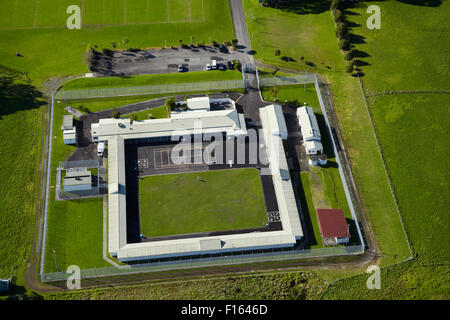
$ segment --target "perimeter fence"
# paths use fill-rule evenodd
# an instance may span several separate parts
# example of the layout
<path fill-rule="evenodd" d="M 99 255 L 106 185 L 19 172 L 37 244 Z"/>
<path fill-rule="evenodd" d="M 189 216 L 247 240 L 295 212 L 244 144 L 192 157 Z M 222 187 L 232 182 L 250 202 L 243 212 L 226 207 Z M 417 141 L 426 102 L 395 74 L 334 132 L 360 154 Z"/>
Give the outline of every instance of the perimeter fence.
<path fill-rule="evenodd" d="M 364 245 L 350 245 L 348 246 L 330 247 L 306 249 L 297 249 L 289 248 L 285 249 L 259 250 L 250 251 L 243 253 L 226 253 L 187 257 L 177 257 L 161 259 L 146 260 L 133 264 L 123 265 L 119 267 L 107 267 L 99 268 L 81 269 L 81 279 L 86 278 L 105 277 L 139 273 L 163 271 L 181 269 L 200 267 L 206 267 L 258 263 L 276 261 L 312 258 L 317 258 L 350 255 L 358 255 L 364 253 Z M 42 274 L 42 282 L 64 281 L 72 274 L 64 272 L 52 272 Z"/>
<path fill-rule="evenodd" d="M 244 85 L 243 80 L 237 80 L 210 81 L 206 82 L 184 83 L 179 83 L 155 85 L 128 86 L 124 87 L 90 88 L 92 89 L 76 89 L 66 90 L 63 88 L 57 92 L 55 98 L 58 100 L 77 100 L 82 99 L 105 98 L 128 96 L 134 96 L 158 94 L 168 94 L 179 93 L 196 92 L 209 91 L 224 90 L 243 89 Z"/>

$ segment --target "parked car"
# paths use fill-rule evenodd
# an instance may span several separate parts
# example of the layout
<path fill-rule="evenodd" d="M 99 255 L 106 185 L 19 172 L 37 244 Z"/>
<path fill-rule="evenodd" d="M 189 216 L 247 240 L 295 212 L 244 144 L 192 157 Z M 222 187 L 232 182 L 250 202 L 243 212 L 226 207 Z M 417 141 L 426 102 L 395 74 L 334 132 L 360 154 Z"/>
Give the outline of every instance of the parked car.
<path fill-rule="evenodd" d="M 105 147 L 105 143 L 103 142 L 99 142 L 98 144 L 97 151 L 97 155 L 100 157 L 102 157 L 104 152 Z"/>
<path fill-rule="evenodd" d="M 178 64 L 178 72 L 183 72 L 184 70 L 184 68 L 182 64 Z"/>
<path fill-rule="evenodd" d="M 211 65 L 209 64 L 206 65 L 206 70 L 209 71 L 211 70 Z"/>
<path fill-rule="evenodd" d="M 214 70 L 218 69 L 217 68 L 217 61 L 216 60 L 212 60 L 212 63 L 211 68 Z"/>
<path fill-rule="evenodd" d="M 234 66 L 232 62 L 232 61 L 228 61 L 227 64 L 228 69 L 232 70 L 233 68 L 234 70 Z"/>
<path fill-rule="evenodd" d="M 219 70 L 224 71 L 227 69 L 226 65 L 224 64 L 220 64 L 219 66 Z"/>

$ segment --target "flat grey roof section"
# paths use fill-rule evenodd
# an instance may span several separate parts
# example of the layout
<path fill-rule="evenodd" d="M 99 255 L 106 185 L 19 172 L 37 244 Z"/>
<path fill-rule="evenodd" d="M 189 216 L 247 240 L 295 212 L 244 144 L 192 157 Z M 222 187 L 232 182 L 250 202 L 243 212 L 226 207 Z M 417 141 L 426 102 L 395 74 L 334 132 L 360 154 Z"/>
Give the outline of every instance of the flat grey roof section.
<path fill-rule="evenodd" d="M 280 135 L 283 136 L 287 136 L 287 128 L 283 114 L 282 106 L 278 105 L 270 105 L 266 107 L 265 107 L 270 123 L 270 129 L 272 134 Z"/>
<path fill-rule="evenodd" d="M 92 184 L 92 179 L 91 175 L 87 175 L 85 176 L 67 177 L 68 176 L 64 177 L 64 178 L 63 182 L 64 186 L 72 186 L 79 185 Z"/>
<path fill-rule="evenodd" d="M 115 136 L 108 140 L 108 200 L 109 212 L 108 227 L 109 231 L 108 236 L 108 244 L 109 252 L 112 256 L 116 256 L 120 247 L 126 245 L 127 238 L 126 233 L 126 207 L 125 162 L 125 152 L 124 139 L 119 136 Z"/>
<path fill-rule="evenodd" d="M 270 134 L 272 131 L 272 125 L 274 121 L 272 112 L 270 112 L 272 106 L 269 106 L 259 109 L 261 122 L 263 127 L 263 136 L 268 155 L 269 157 L 270 165 L 280 216 L 283 227 L 291 230 L 296 239 L 301 239 L 304 235 L 295 196 L 293 189 L 283 144 L 281 137 Z"/>
<path fill-rule="evenodd" d="M 63 117 L 63 121 L 62 128 L 64 129 L 68 129 L 73 127 L 73 115 L 64 115 Z"/>
<path fill-rule="evenodd" d="M 242 115 L 235 110 L 222 110 L 218 111 L 189 111 L 171 114 L 171 118 L 136 121 L 131 122 L 130 119 L 100 119 L 98 123 L 91 124 L 91 135 L 101 141 L 105 140 L 114 135 L 119 135 L 126 139 L 131 139 L 170 136 L 174 134 L 184 135 L 185 134 L 226 132 L 229 136 L 238 135 L 245 135 L 247 132 L 245 122 Z"/>
<path fill-rule="evenodd" d="M 312 140 L 321 141 L 321 136 L 317 120 L 312 107 L 305 106 L 307 107 L 299 107 L 296 112 L 303 137 L 304 141 L 308 141 Z"/>

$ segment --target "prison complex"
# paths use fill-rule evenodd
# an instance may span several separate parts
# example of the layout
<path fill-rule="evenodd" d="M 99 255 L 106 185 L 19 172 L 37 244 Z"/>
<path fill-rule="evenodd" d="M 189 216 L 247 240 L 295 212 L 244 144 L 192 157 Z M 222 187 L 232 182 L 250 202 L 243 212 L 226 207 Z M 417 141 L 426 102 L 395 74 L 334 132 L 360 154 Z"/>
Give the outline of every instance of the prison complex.
<path fill-rule="evenodd" d="M 273 178 L 282 226 L 282 230 L 267 232 L 239 233 L 216 236 L 211 236 L 133 243 L 127 243 L 126 208 L 125 143 L 127 139 L 136 139 L 147 141 L 162 139 L 170 139 L 175 135 L 218 133 L 224 134 L 228 137 L 244 136 L 247 132 L 244 116 L 233 109 L 229 110 L 209 111 L 209 107 L 205 107 L 202 100 L 200 110 L 172 113 L 171 118 L 136 121 L 128 119 L 102 119 L 98 122 L 91 125 L 92 141 L 104 141 L 108 143 L 108 251 L 110 255 L 116 257 L 122 262 L 180 256 L 276 248 L 285 247 L 291 247 L 304 236 L 291 182 L 282 140 L 287 138 L 287 131 L 281 107 L 273 105 L 260 109 L 260 113 L 264 132 L 263 140 L 270 160 L 270 168 Z"/>

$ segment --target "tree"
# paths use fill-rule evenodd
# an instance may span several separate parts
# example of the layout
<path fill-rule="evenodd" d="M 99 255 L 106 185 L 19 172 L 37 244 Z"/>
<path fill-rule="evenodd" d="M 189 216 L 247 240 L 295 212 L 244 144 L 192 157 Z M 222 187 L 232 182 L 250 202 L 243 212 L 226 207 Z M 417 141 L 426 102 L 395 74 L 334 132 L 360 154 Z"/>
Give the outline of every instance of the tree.
<path fill-rule="evenodd" d="M 179 39 L 178 42 L 181 47 L 183 40 L 181 39 Z"/>
<path fill-rule="evenodd" d="M 344 18 L 342 11 L 338 9 L 334 9 L 333 11 L 334 19 L 336 23 L 341 22 L 343 22 L 343 18 Z"/>
<path fill-rule="evenodd" d="M 174 110 L 176 106 L 176 102 L 175 98 L 167 98 L 165 104 L 165 105 L 170 111 Z"/>
<path fill-rule="evenodd" d="M 236 47 L 237 49 L 238 39 L 232 39 L 232 47 L 235 51 Z"/>
<path fill-rule="evenodd" d="M 354 64 L 353 61 L 351 61 L 347 64 L 346 68 L 346 72 L 348 73 L 352 73 L 354 68 Z"/>
<path fill-rule="evenodd" d="M 115 41 L 112 41 L 111 44 L 114 50 L 116 49 L 117 45 Z"/>
<path fill-rule="evenodd" d="M 124 38 L 123 41 L 127 51 L 128 51 L 128 47 L 129 39 L 128 38 Z"/>
<path fill-rule="evenodd" d="M 280 56 L 281 53 L 280 49 L 276 49 L 274 53 L 275 56 Z"/>
<path fill-rule="evenodd" d="M 338 38 L 342 39 L 346 37 L 347 35 L 347 27 L 344 23 L 340 22 L 336 25 L 336 33 Z"/>
<path fill-rule="evenodd" d="M 333 0 L 331 4 L 331 9 L 338 9 L 340 5 L 340 1 L 338 0 Z"/>
<path fill-rule="evenodd" d="M 341 50 L 346 51 L 350 49 L 350 41 L 346 39 L 343 39 L 339 40 L 339 46 Z"/>
<path fill-rule="evenodd" d="M 354 52 L 352 51 L 354 50 L 352 50 L 348 51 L 345 55 L 345 60 L 346 60 L 348 61 L 353 59 Z"/>
<path fill-rule="evenodd" d="M 112 115 L 115 119 L 119 119 L 121 117 L 121 113 L 117 111 L 115 113 L 114 111 Z"/>

